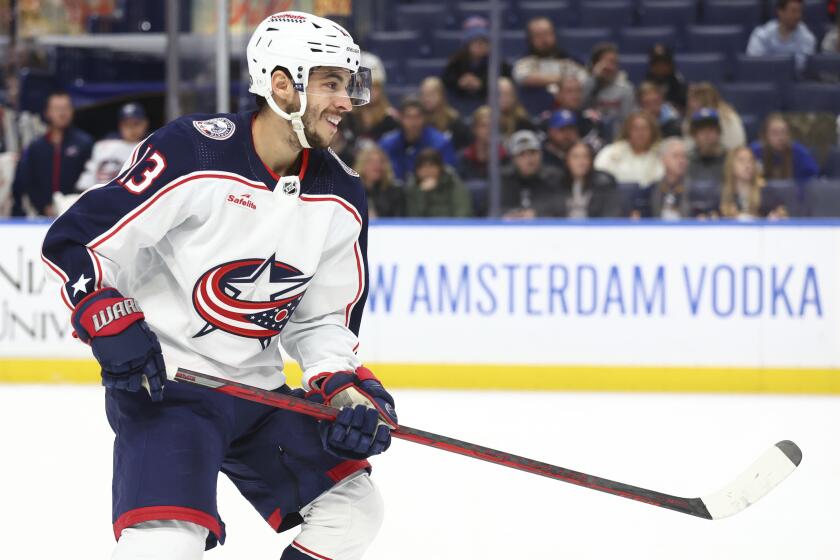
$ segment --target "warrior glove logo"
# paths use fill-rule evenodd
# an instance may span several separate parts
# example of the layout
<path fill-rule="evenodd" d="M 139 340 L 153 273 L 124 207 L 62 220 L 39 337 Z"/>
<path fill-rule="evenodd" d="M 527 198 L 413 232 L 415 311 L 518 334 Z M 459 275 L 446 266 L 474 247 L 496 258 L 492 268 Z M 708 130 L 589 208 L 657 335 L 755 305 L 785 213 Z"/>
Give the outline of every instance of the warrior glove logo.
<path fill-rule="evenodd" d="M 265 350 L 273 337 L 281 332 L 302 298 L 311 279 L 295 267 L 275 260 L 274 254 L 267 259 L 245 259 L 222 264 L 207 271 L 198 279 L 193 292 L 193 305 L 206 324 L 193 338 L 201 337 L 217 330 L 238 336 L 257 340 Z"/>

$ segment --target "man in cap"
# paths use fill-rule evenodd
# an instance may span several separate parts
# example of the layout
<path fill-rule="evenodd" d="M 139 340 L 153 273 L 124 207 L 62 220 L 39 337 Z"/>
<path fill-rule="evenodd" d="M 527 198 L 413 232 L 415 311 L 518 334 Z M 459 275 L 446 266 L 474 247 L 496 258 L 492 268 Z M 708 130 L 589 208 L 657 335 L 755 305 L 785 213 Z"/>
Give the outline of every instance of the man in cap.
<path fill-rule="evenodd" d="M 721 132 L 719 116 L 716 110 L 709 108 L 702 108 L 692 115 L 690 123 L 690 130 L 694 145 L 689 154 L 689 165 L 687 175 L 689 182 L 703 182 L 721 184 L 723 177 L 723 170 L 726 157 L 726 151 L 721 144 Z"/>
<path fill-rule="evenodd" d="M 565 109 L 553 112 L 547 122 L 547 137 L 543 145 L 543 162 L 559 167 L 565 167 L 566 154 L 573 145 L 580 140 L 577 118 L 573 112 Z"/>
<path fill-rule="evenodd" d="M 513 164 L 502 171 L 502 181 L 501 204 L 503 217 L 526 219 L 538 217 L 558 217 L 564 215 L 563 200 L 558 190 L 563 176 L 563 171 L 553 166 L 543 164 L 540 140 L 533 131 L 523 130 L 513 134 L 510 141 L 510 151 L 513 157 Z"/>
<path fill-rule="evenodd" d="M 91 157 L 87 162 L 85 169 L 76 184 L 76 189 L 81 192 L 97 184 L 103 184 L 112 180 L 119 172 L 124 162 L 128 160 L 136 144 L 142 140 L 148 133 L 148 120 L 143 106 L 134 102 L 123 105 L 120 109 L 118 119 L 118 136 L 111 136 L 95 143 L 93 149 Z"/>

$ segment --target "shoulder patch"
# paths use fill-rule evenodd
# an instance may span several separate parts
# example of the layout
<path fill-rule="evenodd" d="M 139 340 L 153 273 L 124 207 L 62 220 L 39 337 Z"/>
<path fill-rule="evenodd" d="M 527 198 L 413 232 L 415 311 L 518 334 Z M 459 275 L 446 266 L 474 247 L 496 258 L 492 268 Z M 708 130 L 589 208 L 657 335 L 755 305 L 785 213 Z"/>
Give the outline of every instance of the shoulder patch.
<path fill-rule="evenodd" d="M 235 125 L 230 119 L 222 117 L 219 117 L 201 121 L 192 121 L 193 125 L 198 132 L 207 137 L 216 140 L 225 140 L 231 137 L 235 131 Z"/>
<path fill-rule="evenodd" d="M 331 147 L 329 146 L 328 151 L 336 160 L 339 163 L 346 173 L 354 177 L 361 177 L 358 173 L 350 167 L 335 153 Z"/>

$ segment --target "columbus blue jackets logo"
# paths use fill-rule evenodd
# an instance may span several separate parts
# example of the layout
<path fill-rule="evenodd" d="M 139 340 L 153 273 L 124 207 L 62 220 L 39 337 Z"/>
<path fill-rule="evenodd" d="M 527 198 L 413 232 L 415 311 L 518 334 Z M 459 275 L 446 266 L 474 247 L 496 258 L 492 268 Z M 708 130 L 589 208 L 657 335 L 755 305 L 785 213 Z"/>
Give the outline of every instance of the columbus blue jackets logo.
<path fill-rule="evenodd" d="M 230 119 L 219 117 L 201 121 L 193 121 L 193 125 L 202 135 L 215 140 L 224 140 L 232 136 L 235 130 L 235 125 Z"/>
<path fill-rule="evenodd" d="M 272 338 L 280 333 L 289 320 L 304 294 L 311 277 L 307 277 L 296 267 L 277 261 L 273 255 L 266 259 L 246 259 L 220 264 L 201 275 L 193 290 L 193 301 L 194 307 L 206 324 L 194 337 L 201 337 L 217 330 L 258 341 L 265 350 Z"/>

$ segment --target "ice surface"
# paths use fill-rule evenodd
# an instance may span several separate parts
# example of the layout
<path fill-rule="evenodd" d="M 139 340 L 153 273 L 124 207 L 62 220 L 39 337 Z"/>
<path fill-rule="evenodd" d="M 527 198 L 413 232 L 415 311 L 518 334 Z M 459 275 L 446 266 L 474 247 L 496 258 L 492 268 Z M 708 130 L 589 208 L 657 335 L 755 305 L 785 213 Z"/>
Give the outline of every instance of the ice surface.
<path fill-rule="evenodd" d="M 836 433 L 840 420 L 840 398 L 788 397 L 411 391 L 395 391 L 400 418 L 405 424 L 613 479 L 687 497 L 703 496 L 727 483 L 772 444 L 785 438 L 798 442 L 804 453 L 803 465 L 766 498 L 738 516 L 722 521 L 707 521 L 397 440 L 386 454 L 374 459 L 375 477 L 386 499 L 386 522 L 365 560 L 440 560 L 534 558 L 569 559 L 700 559 L 731 560 L 804 558 L 818 560 L 840 557 L 840 541 L 833 504 L 840 503 L 840 447 Z M 20 386 L 0 386 L 0 524 L 3 534 L 1 557 L 19 560 L 54 558 L 108 559 L 113 543 L 110 519 L 111 432 L 105 419 L 101 387 Z M 275 535 L 226 480 L 220 479 L 219 506 L 229 531 L 227 544 L 206 554 L 208 559 L 276 560 L 292 535 Z"/>

